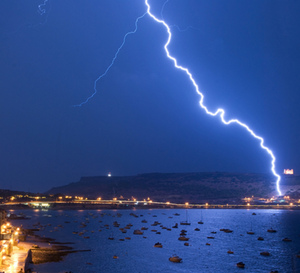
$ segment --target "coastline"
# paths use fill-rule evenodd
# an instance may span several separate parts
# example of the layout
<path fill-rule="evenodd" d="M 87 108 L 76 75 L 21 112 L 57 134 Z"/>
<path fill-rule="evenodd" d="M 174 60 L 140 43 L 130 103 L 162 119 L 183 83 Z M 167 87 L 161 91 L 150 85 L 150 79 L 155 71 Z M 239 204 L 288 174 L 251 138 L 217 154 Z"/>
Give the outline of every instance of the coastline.
<path fill-rule="evenodd" d="M 0 265 L 0 271 L 7 272 L 34 272 L 34 265 L 46 263 L 57 262 L 63 261 L 64 257 L 71 253 L 91 251 L 89 250 L 81 250 L 75 249 L 69 245 L 75 244 L 72 242 L 57 242 L 55 239 L 46 237 L 41 237 L 35 234 L 33 229 L 23 229 L 23 231 L 26 235 L 25 241 L 20 241 L 17 246 L 13 246 L 13 251 L 11 255 L 7 257 L 3 265 Z"/>
<path fill-rule="evenodd" d="M 119 204 L 103 204 L 87 203 L 81 202 L 83 203 L 59 203 L 54 204 L 47 208 L 39 207 L 26 206 L 17 204 L 1 204 L 1 208 L 5 210 L 31 210 L 35 209 L 50 210 L 127 210 L 133 209 L 131 210 L 140 209 L 144 210 L 159 209 L 248 209 L 259 209 L 294 210 L 300 210 L 300 205 L 296 204 L 291 205 L 267 204 L 260 205 L 234 204 L 188 204 L 190 205 L 182 204 L 176 204 L 172 203 L 168 205 L 164 203 L 158 202 L 150 205 L 138 204 L 127 205 Z M 18 220 L 17 218 L 13 220 Z"/>

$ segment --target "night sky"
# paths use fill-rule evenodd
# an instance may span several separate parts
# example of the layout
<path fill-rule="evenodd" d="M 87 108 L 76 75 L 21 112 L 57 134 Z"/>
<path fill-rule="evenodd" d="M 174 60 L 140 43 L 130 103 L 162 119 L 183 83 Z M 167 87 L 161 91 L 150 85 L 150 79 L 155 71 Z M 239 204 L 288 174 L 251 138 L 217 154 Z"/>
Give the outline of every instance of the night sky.
<path fill-rule="evenodd" d="M 28 0 L 0 0 L 0 128 L 0 188 L 19 190 L 44 191 L 52 187 L 78 181 L 81 176 L 116 175 L 132 175 L 151 172 L 192 172 L 213 171 L 270 173 L 271 157 L 259 147 L 259 142 L 237 125 L 224 126 L 218 118 L 208 116 L 199 106 L 199 98 L 186 74 L 175 69 L 172 62 L 166 56 L 163 47 L 167 39 L 166 29 L 147 15 L 139 21 L 137 33 L 129 36 L 109 72 L 97 84 L 98 93 L 86 104 L 81 107 L 74 107 L 92 94 L 95 79 L 106 70 L 128 31 L 134 30 L 136 18 L 146 12 L 144 0 L 46 0 L 44 14 L 38 13 L 38 7 L 44 1 Z M 236 118 L 246 123 L 259 135 L 265 138 L 265 145 L 272 149 L 277 159 L 276 170 L 281 174 L 284 168 L 293 168 L 298 175 L 300 168 L 300 104 L 300 1 L 252 0 L 209 0 L 149 0 L 154 14 L 158 17 L 162 16 L 171 27 L 173 38 L 169 48 L 172 55 L 178 59 L 179 63 L 190 70 L 205 96 L 204 104 L 213 112 L 220 107 L 225 109 L 227 118 Z"/>

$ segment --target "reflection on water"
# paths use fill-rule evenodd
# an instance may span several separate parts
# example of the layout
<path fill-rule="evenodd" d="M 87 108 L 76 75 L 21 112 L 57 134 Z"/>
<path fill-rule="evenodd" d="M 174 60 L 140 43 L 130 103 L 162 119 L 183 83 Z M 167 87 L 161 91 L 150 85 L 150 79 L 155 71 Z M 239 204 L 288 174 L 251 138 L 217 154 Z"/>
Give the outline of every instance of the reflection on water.
<path fill-rule="evenodd" d="M 37 233 L 42 236 L 51 237 L 63 242 L 74 242 L 75 249 L 91 249 L 91 252 L 81 252 L 70 254 L 62 262 L 45 264 L 35 266 L 36 272 L 64 272 L 68 271 L 89 273 L 96 272 L 241 272 L 269 272 L 273 270 L 280 272 L 300 272 L 300 259 L 296 255 L 300 250 L 300 211 L 274 210 L 244 210 L 210 209 L 181 210 L 159 209 L 161 210 L 130 210 L 50 211 L 29 210 L 24 213 L 32 216 L 32 220 L 22 221 L 23 227 L 32 227 L 32 223 L 42 225 L 42 230 Z M 182 229 L 186 229 L 186 235 L 189 239 L 188 246 L 178 239 Z M 181 263 L 173 263 L 168 260 L 174 253 L 183 259 Z M 143 235 L 133 235 L 135 229 L 141 230 L 143 226 L 148 229 L 143 230 Z M 180 221 L 186 221 L 186 212 L 191 225 L 179 225 Z M 240 269 L 235 265 L 239 262 L 245 263 L 245 269 Z M 156 242 L 163 244 L 162 248 L 153 247 Z M 261 256 L 260 252 L 269 252 L 271 256 Z M 291 238 L 292 242 L 283 242 L 282 238 Z M 220 231 L 221 229 L 231 229 L 233 233 Z M 266 232 L 271 228 L 278 231 L 274 233 Z M 179 228 L 172 228 L 177 222 Z M 233 254 L 227 254 L 228 250 L 232 250 Z M 204 224 L 197 224 L 201 219 Z M 152 226 L 156 220 L 159 224 Z M 261 237 L 265 240 L 261 241 L 257 238 Z M 195 232 L 195 227 L 201 230 Z M 246 234 L 250 231 L 255 234 Z M 113 259 L 115 254 L 118 259 Z M 108 240 L 111 236 L 114 240 Z M 132 227 L 127 226 L 131 223 Z"/>

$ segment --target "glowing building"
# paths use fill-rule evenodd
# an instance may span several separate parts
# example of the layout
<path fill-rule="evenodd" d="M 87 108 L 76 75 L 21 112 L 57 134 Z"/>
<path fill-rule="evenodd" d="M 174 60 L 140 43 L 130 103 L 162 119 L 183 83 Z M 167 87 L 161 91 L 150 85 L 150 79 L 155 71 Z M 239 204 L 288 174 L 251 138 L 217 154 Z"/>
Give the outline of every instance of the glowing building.
<path fill-rule="evenodd" d="M 294 173 L 293 169 L 284 169 L 284 174 L 289 175 L 293 175 Z"/>

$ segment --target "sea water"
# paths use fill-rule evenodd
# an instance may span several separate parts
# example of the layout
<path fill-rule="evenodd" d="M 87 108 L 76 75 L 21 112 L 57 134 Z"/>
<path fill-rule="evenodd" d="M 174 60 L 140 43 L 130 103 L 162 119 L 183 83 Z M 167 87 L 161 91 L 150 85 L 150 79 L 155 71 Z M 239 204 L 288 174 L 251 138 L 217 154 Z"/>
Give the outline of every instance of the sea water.
<path fill-rule="evenodd" d="M 297 256 L 300 250 L 300 211 L 284 210 L 208 209 L 192 209 L 188 210 L 176 209 L 143 210 L 21 210 L 27 215 L 32 216 L 31 220 L 18 220 L 13 222 L 14 226 L 22 224 L 24 228 L 30 228 L 37 224 L 45 226 L 35 234 L 42 236 L 54 238 L 59 242 L 74 242 L 71 246 L 78 250 L 92 250 L 88 252 L 80 252 L 68 254 L 62 262 L 34 265 L 35 272 L 46 273 L 71 272 L 75 273 L 118 272 L 218 272 L 268 272 L 277 270 L 282 273 L 295 272 L 300 272 L 300 260 Z M 181 229 L 186 229 L 189 246 L 178 240 Z M 182 258 L 182 263 L 173 263 L 168 260 L 173 255 L 177 255 Z M 133 230 L 147 227 L 143 235 L 134 235 Z M 133 225 L 125 234 L 119 230 L 129 223 Z M 239 262 L 245 263 L 245 269 L 240 269 L 235 265 Z M 219 229 L 232 229 L 233 233 L 224 233 Z M 158 242 L 162 243 L 163 247 L 158 249 L 153 246 Z M 259 254 L 264 251 L 268 251 L 271 256 L 263 256 Z M 187 221 L 191 223 L 190 225 L 180 225 L 180 221 Z M 278 231 L 275 233 L 266 232 L 270 227 Z M 292 242 L 283 242 L 282 238 L 290 238 Z M 119 222 L 120 227 L 114 227 L 113 222 Z M 249 235 L 246 231 L 253 231 L 255 235 Z M 233 250 L 234 254 L 227 254 L 228 250 Z M 156 226 L 151 225 L 156 221 L 160 223 Z M 259 237 L 264 237 L 263 241 L 256 240 Z M 178 228 L 172 228 L 178 222 Z M 204 224 L 197 224 L 201 219 Z M 158 230 L 159 234 L 150 230 Z M 141 223 L 144 219 L 148 223 Z M 194 231 L 197 227 L 201 231 Z M 115 240 L 108 240 L 111 236 Z M 206 237 L 215 237 L 210 240 Z M 84 232 L 80 237 L 79 232 Z M 112 258 L 116 255 L 117 259 Z"/>

